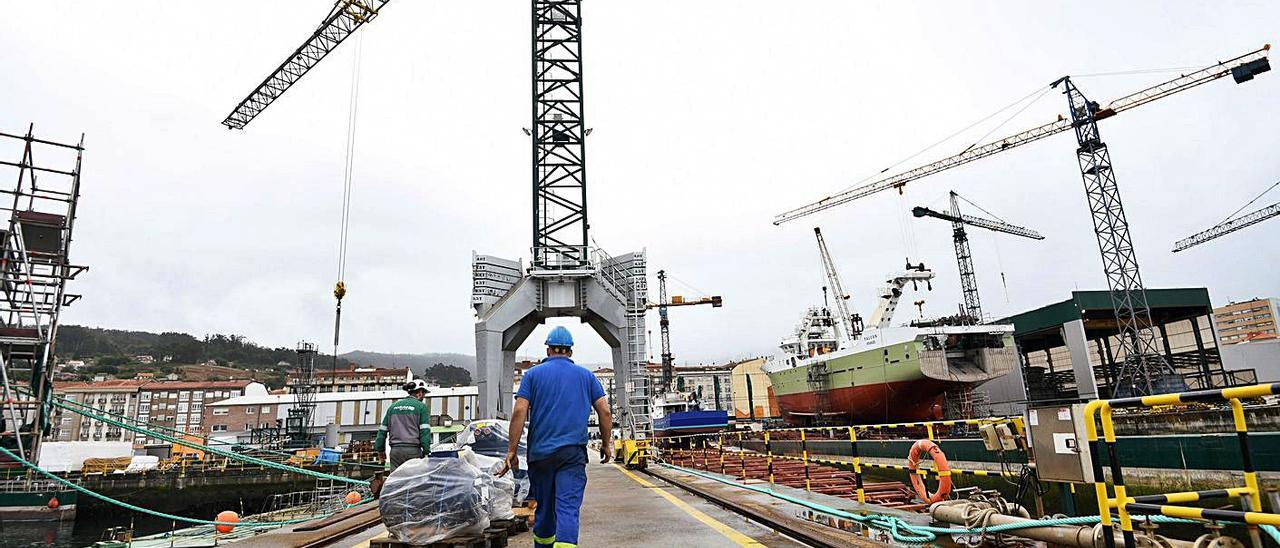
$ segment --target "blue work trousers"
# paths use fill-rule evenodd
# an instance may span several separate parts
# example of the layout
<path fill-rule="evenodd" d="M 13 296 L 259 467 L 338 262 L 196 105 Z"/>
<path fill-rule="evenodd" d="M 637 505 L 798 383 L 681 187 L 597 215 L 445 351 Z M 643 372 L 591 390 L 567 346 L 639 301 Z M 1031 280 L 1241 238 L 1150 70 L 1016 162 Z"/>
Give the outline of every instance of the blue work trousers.
<path fill-rule="evenodd" d="M 529 462 L 529 475 L 532 493 L 537 504 L 533 529 L 535 540 L 535 548 L 572 548 L 577 546 L 579 527 L 579 515 L 587 480 L 586 471 L 587 451 L 585 446 L 563 446 L 547 458 Z"/>

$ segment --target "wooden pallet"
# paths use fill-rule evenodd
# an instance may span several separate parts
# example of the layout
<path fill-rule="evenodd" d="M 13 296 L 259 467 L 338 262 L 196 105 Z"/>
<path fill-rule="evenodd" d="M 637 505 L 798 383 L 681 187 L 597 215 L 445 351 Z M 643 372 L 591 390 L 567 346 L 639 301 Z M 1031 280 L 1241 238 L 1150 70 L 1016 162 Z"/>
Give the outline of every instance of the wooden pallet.
<path fill-rule="evenodd" d="M 426 545 L 416 545 L 403 543 L 391 538 L 383 538 L 370 541 L 370 548 L 502 548 L 508 546 L 509 537 L 527 531 L 529 527 L 529 522 L 517 516 L 515 520 L 496 520 L 492 521 L 489 528 L 485 530 L 483 536 L 475 536 L 452 539 Z M 530 514 L 529 520 L 533 519 Z"/>

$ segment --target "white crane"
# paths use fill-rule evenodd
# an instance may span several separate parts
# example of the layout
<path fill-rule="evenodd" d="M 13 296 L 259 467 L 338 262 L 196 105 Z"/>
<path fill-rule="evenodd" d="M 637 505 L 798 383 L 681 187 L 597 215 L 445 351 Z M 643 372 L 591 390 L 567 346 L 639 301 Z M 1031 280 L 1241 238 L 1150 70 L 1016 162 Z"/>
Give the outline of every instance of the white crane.
<path fill-rule="evenodd" d="M 844 288 L 819 227 L 815 227 L 814 230 L 825 274 L 836 304 L 837 320 L 836 330 L 837 338 L 843 338 L 848 341 L 856 340 L 861 334 L 863 327 L 860 315 L 850 313 L 847 301 L 851 298 Z"/>

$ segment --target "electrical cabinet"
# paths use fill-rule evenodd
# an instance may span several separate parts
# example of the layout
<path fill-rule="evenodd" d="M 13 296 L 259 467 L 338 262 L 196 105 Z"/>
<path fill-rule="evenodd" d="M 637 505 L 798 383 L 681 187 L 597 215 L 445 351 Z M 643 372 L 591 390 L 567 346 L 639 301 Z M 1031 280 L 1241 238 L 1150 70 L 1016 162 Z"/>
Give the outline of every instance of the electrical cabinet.
<path fill-rule="evenodd" d="M 1033 408 L 1028 410 L 1025 422 L 1037 472 L 1041 480 L 1076 483 L 1092 483 L 1094 479 L 1083 414 L 1084 404 L 1074 404 Z"/>

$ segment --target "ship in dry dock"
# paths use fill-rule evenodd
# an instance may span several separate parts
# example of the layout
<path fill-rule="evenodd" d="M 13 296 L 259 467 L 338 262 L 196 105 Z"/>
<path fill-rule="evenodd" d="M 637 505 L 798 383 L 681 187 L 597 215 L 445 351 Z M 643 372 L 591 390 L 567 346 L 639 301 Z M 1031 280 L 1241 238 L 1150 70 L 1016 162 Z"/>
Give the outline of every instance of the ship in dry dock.
<path fill-rule="evenodd" d="M 893 276 L 881 292 L 879 302 L 866 327 L 840 328 L 862 322 L 844 320 L 828 306 L 809 308 L 792 335 L 780 344 L 781 352 L 767 361 L 764 367 L 772 382 L 771 392 L 789 423 L 802 424 L 829 422 L 847 424 L 920 421 L 941 418 L 944 394 L 959 393 L 1008 373 L 1017 361 L 1010 325 L 984 325 L 963 321 L 919 321 L 903 326 L 892 326 L 893 314 L 907 284 L 929 283 L 934 274 L 921 265 Z"/>

